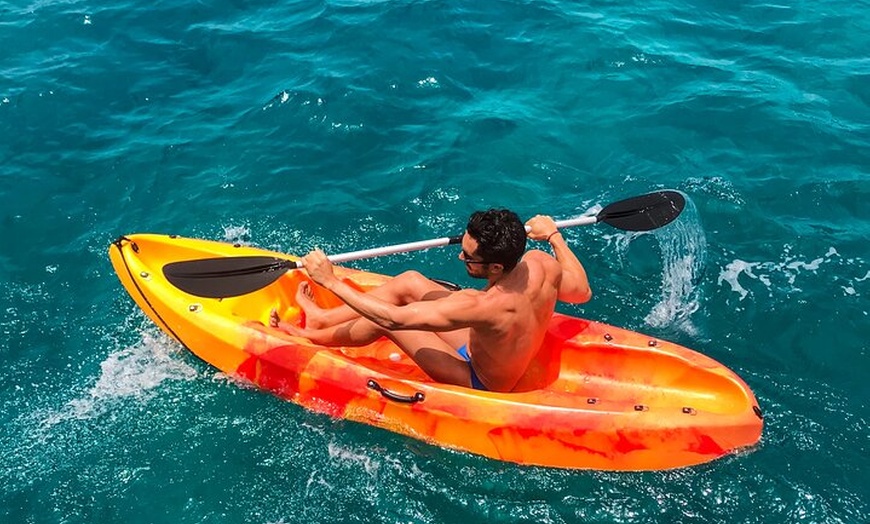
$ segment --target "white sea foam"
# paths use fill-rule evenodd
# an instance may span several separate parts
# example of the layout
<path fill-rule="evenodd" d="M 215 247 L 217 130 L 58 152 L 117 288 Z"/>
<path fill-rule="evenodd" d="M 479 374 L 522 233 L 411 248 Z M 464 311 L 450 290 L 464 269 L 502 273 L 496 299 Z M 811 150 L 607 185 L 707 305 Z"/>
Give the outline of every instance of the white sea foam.
<path fill-rule="evenodd" d="M 739 275 L 744 274 L 754 279 L 760 278 L 754 274 L 753 269 L 759 265 L 758 263 L 752 263 L 737 259 L 735 259 L 726 266 L 719 275 L 718 282 L 720 285 L 724 282 L 730 284 L 732 290 L 740 295 L 741 301 L 750 293 L 739 283 Z"/>
<path fill-rule="evenodd" d="M 327 450 L 330 458 L 342 463 L 361 466 L 370 477 L 376 478 L 381 463 L 370 455 L 357 452 L 340 445 L 333 443 L 328 443 Z"/>
<path fill-rule="evenodd" d="M 292 100 L 296 97 L 296 93 L 293 93 L 286 90 L 283 90 L 276 95 L 266 104 L 261 109 L 265 111 L 277 104 L 285 104 Z"/>
<path fill-rule="evenodd" d="M 438 232 L 450 232 L 450 234 L 461 229 L 462 225 L 457 224 L 455 218 L 441 211 L 450 204 L 459 200 L 461 195 L 453 188 L 437 188 L 429 192 L 423 197 L 416 197 L 410 201 L 411 208 L 408 210 L 418 216 L 417 220 L 419 224 Z"/>
<path fill-rule="evenodd" d="M 224 241 L 230 243 L 238 243 L 244 245 L 249 245 L 251 236 L 250 228 L 246 225 L 229 225 L 223 227 L 224 231 Z"/>
<path fill-rule="evenodd" d="M 93 418 L 105 413 L 117 400 L 133 398 L 142 400 L 147 398 L 164 382 L 172 380 L 193 380 L 197 374 L 195 369 L 177 358 L 179 347 L 167 337 L 144 332 L 140 343 L 111 353 L 100 365 L 100 373 L 93 386 L 78 398 L 69 401 L 58 411 L 50 413 L 44 418 L 44 424 L 50 426 L 66 420 L 77 420 Z"/>
<path fill-rule="evenodd" d="M 435 77 L 429 76 L 428 78 L 422 79 L 417 82 L 417 85 L 422 88 L 435 88 L 440 87 L 439 82 Z"/>
<path fill-rule="evenodd" d="M 836 249 L 831 246 L 823 256 L 810 259 L 802 259 L 791 255 L 791 247 L 787 245 L 784 249 L 783 260 L 778 262 L 769 261 L 765 262 L 750 262 L 738 258 L 731 261 L 721 270 L 718 279 L 718 285 L 728 284 L 733 292 L 739 294 L 741 301 L 751 294 L 751 281 L 757 281 L 768 290 L 772 290 L 781 282 L 785 282 L 790 288 L 794 289 L 800 276 L 805 273 L 817 274 L 824 265 L 832 263 L 836 257 L 840 256 Z M 854 295 L 858 293 L 853 284 L 863 279 L 855 279 L 853 283 L 841 287 L 846 295 Z M 864 278 L 870 275 L 870 270 Z"/>
<path fill-rule="evenodd" d="M 686 182 L 688 188 L 693 192 L 703 193 L 711 196 L 721 201 L 729 203 L 738 206 L 744 206 L 745 202 L 738 190 L 735 189 L 731 181 L 725 178 L 718 176 L 690 177 Z"/>

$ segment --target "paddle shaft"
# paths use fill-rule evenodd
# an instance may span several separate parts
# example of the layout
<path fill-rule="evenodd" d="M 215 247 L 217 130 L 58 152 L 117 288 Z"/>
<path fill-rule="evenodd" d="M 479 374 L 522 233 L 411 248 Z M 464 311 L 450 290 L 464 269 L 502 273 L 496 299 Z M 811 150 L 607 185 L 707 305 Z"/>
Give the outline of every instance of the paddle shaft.
<path fill-rule="evenodd" d="M 256 256 L 231 256 L 171 262 L 163 266 L 163 273 L 172 285 L 194 296 L 217 298 L 237 296 L 258 290 L 274 282 L 287 271 L 303 267 L 301 260 L 293 261 L 280 257 Z M 615 228 L 627 231 L 648 231 L 659 228 L 673 221 L 681 212 L 685 204 L 685 199 L 680 193 L 672 191 L 659 191 L 610 203 L 594 216 L 585 215 L 577 218 L 555 221 L 555 225 L 559 228 L 604 222 Z M 409 252 L 461 243 L 462 235 L 407 243 L 332 255 L 327 258 L 332 262 L 338 263 L 404 252 Z"/>
<path fill-rule="evenodd" d="M 395 254 L 415 251 L 461 243 L 462 235 L 392 245 L 332 255 L 326 257 L 333 263 L 339 263 Z M 556 221 L 555 225 L 559 228 L 593 224 L 599 220 L 596 216 L 583 216 L 578 218 Z M 298 260 L 296 267 L 303 267 L 302 263 Z M 526 232 L 531 229 L 527 225 Z"/>

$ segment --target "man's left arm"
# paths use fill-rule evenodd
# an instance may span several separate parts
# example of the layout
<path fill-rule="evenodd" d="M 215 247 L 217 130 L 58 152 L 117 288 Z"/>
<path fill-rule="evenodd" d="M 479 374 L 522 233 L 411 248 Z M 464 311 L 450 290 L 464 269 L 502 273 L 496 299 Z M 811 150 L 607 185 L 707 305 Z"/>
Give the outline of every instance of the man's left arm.
<path fill-rule="evenodd" d="M 583 303 L 590 300 L 592 294 L 585 268 L 568 245 L 551 217 L 543 215 L 536 215 L 525 224 L 531 228 L 528 235 L 532 240 L 545 241 L 551 245 L 555 257 L 562 269 L 562 275 L 558 297 L 560 301 L 572 303 Z"/>

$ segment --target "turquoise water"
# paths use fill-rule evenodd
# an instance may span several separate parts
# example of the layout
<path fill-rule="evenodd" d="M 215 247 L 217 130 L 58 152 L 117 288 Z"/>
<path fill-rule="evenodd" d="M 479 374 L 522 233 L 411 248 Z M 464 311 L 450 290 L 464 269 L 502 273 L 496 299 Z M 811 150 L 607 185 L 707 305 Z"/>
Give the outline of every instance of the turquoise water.
<path fill-rule="evenodd" d="M 644 2 L 492 1 L 180 2 L 14 0 L 0 5 L 0 328 L 0 522 L 388 522 L 865 522 L 870 513 L 868 440 L 870 267 L 870 12 L 868 2 Z M 542 212 L 564 219 L 622 198 L 661 188 L 680 189 L 691 201 L 678 222 L 652 235 L 628 235 L 604 225 L 574 228 L 565 233 L 591 275 L 595 298 L 587 305 L 560 310 L 674 340 L 717 359 L 739 373 L 754 390 L 766 415 L 765 433 L 758 448 L 699 467 L 654 473 L 606 473 L 521 467 L 428 446 L 381 430 L 316 415 L 223 377 L 162 335 L 124 294 L 106 258 L 107 245 L 121 233 L 158 232 L 240 242 L 301 254 L 316 245 L 332 253 L 457 234 L 470 211 L 487 206 L 509 206 L 525 217 Z M 358 262 L 357 267 L 393 274 L 409 267 L 471 286 L 453 250 L 447 248 Z"/>

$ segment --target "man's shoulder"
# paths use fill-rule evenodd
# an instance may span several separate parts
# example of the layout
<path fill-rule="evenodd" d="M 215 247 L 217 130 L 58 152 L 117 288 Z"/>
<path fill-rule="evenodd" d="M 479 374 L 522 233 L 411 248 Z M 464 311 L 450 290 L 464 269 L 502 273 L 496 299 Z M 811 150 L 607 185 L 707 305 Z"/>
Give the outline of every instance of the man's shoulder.
<path fill-rule="evenodd" d="M 525 253 L 522 258 L 522 261 L 529 263 L 538 264 L 548 264 L 556 261 L 556 259 L 551 255 L 541 250 L 533 249 L 535 250 L 530 250 Z"/>
<path fill-rule="evenodd" d="M 533 259 L 541 257 L 550 257 L 550 255 L 541 250 L 537 249 L 526 250 L 521 260 L 526 260 Z"/>

